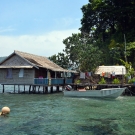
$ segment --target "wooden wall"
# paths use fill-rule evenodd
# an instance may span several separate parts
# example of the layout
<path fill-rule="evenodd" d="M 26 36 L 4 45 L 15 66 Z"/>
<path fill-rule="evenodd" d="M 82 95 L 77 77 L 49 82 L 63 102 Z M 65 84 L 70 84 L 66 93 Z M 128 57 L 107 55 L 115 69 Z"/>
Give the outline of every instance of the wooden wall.
<path fill-rule="evenodd" d="M 35 71 L 32 67 L 32 69 L 24 69 L 24 76 L 23 77 L 19 77 L 19 75 L 20 69 L 12 69 L 12 78 L 7 78 L 7 70 L 9 69 L 0 69 L 0 84 L 3 83 L 19 84 L 34 84 L 34 81 Z"/>

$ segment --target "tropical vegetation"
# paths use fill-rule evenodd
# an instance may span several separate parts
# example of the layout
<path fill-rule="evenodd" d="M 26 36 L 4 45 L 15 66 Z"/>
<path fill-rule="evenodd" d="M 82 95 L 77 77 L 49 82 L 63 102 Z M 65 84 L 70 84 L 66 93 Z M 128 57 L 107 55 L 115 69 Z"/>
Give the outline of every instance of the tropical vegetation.
<path fill-rule="evenodd" d="M 63 40 L 64 46 L 65 44 L 65 50 L 64 48 L 63 53 L 59 53 L 58 55 L 51 56 L 50 59 L 57 63 L 59 65 L 65 68 L 76 69 L 80 71 L 94 71 L 98 65 L 120 65 L 125 64 L 123 65 L 127 66 L 128 72 L 128 76 L 132 75 L 135 67 L 135 11 L 135 1 L 133 0 L 123 0 L 125 1 L 119 0 L 89 0 L 88 4 L 82 6 L 81 11 L 82 9 L 83 16 L 81 20 L 81 25 L 80 29 L 80 33 L 74 33 L 70 36 Z"/>

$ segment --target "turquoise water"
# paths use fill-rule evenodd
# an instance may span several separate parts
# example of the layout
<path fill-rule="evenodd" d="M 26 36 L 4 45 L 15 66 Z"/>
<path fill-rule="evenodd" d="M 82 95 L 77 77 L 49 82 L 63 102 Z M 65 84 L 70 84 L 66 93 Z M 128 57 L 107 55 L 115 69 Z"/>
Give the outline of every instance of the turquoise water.
<path fill-rule="evenodd" d="M 41 94 L 4 94 L 0 93 L 0 108 L 7 106 L 11 109 L 9 116 L 7 117 L 0 116 L 0 135 L 135 135 L 135 97 L 127 96 L 122 96 L 115 100 L 102 100 L 96 99 L 74 98 L 64 97 L 62 93 L 50 94 L 45 95 Z"/>

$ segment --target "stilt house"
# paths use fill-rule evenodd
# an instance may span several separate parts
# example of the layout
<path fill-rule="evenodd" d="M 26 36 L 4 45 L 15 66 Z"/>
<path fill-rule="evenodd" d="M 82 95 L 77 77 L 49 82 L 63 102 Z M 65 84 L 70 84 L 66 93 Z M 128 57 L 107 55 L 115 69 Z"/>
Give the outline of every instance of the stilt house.
<path fill-rule="evenodd" d="M 48 59 L 48 58 L 31 54 L 24 52 L 19 51 L 15 51 L 5 59 L 4 60 L 0 62 L 0 83 L 13 84 L 47 84 L 45 85 L 52 84 L 56 84 L 73 83 L 73 74 L 77 72 L 73 71 L 71 71 L 64 69 Z"/>

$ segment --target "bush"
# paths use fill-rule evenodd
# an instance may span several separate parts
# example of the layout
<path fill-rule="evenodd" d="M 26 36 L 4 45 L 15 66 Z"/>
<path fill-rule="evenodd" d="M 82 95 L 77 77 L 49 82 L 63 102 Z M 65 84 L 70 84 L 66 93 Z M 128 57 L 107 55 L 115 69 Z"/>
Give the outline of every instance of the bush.
<path fill-rule="evenodd" d="M 119 84 L 120 82 L 121 81 L 117 78 L 115 78 L 114 80 L 113 78 L 112 84 Z"/>
<path fill-rule="evenodd" d="M 129 82 L 130 84 L 135 82 L 135 78 L 131 78 L 133 79 L 128 80 L 128 84 Z"/>
<path fill-rule="evenodd" d="M 106 84 L 106 80 L 102 77 L 98 83 L 101 84 Z"/>
<path fill-rule="evenodd" d="M 79 80 L 75 80 L 75 84 L 80 84 L 82 82 Z"/>

